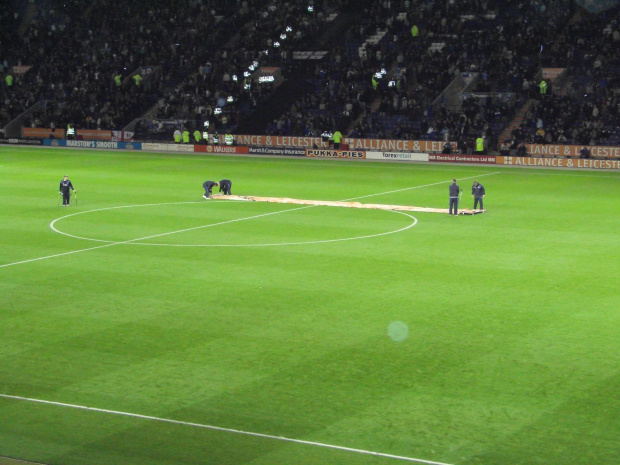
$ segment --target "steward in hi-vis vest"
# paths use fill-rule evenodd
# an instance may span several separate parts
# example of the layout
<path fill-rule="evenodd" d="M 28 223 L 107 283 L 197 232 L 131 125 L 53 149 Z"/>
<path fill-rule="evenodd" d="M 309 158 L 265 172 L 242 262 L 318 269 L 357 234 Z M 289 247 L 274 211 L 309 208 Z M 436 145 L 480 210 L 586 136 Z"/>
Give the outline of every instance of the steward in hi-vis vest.
<path fill-rule="evenodd" d="M 66 135 L 66 139 L 71 140 L 73 140 L 75 137 L 75 130 L 71 124 L 68 124 L 67 126 Z"/>

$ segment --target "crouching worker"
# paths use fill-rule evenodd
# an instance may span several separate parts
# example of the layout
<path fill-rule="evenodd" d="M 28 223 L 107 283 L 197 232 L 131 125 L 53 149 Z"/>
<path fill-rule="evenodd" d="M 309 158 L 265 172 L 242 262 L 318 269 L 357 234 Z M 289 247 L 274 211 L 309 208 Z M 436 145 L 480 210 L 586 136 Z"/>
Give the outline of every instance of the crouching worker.
<path fill-rule="evenodd" d="M 213 181 L 206 181 L 203 183 L 203 187 L 205 191 L 203 198 L 208 199 L 210 198 L 212 194 L 213 188 L 218 186 L 218 183 Z"/>
<path fill-rule="evenodd" d="M 219 192 L 223 192 L 225 196 L 226 195 L 231 195 L 231 191 L 232 183 L 229 179 L 224 179 L 219 182 Z"/>

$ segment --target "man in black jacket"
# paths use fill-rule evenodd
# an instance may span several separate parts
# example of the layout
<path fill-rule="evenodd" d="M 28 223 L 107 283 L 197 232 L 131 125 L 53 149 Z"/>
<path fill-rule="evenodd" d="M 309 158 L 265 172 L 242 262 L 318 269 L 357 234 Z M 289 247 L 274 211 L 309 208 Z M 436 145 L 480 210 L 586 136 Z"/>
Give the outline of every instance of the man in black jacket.
<path fill-rule="evenodd" d="M 461 190 L 457 183 L 455 178 L 453 181 L 449 188 L 450 202 L 449 210 L 449 214 L 452 215 L 454 210 L 454 216 L 458 215 L 458 209 L 459 197 Z"/>
<path fill-rule="evenodd" d="M 474 205 L 473 209 L 476 210 L 479 202 L 481 211 L 483 208 L 483 199 L 485 195 L 485 188 L 478 181 L 474 181 L 472 188 L 472 198 L 474 198 Z"/>
<path fill-rule="evenodd" d="M 59 191 L 59 195 L 62 195 L 63 199 L 63 206 L 69 206 L 70 202 L 71 194 L 71 190 L 76 192 L 72 184 L 67 175 L 66 174 L 60 182 Z"/>
<path fill-rule="evenodd" d="M 203 187 L 206 193 L 202 196 L 206 199 L 209 199 L 211 196 L 213 188 L 218 186 L 218 183 L 213 181 L 206 181 L 203 183 Z"/>
<path fill-rule="evenodd" d="M 224 179 L 219 182 L 219 192 L 223 192 L 225 196 L 226 195 L 231 195 L 231 191 L 232 183 L 229 179 Z"/>

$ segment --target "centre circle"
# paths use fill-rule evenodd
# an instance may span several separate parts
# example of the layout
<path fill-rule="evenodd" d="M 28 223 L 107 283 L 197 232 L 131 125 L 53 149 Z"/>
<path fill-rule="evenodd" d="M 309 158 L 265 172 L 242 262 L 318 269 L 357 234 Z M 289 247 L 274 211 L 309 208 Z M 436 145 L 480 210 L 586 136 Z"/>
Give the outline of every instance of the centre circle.
<path fill-rule="evenodd" d="M 50 228 L 56 233 L 77 239 L 108 244 L 171 247 L 267 247 L 293 245 L 317 244 L 365 239 L 393 234 L 410 229 L 417 224 L 417 219 L 411 215 L 402 211 L 386 210 L 381 211 L 407 216 L 411 220 L 406 226 L 372 234 L 362 234 L 346 237 L 317 240 L 286 241 L 278 242 L 215 244 L 189 244 L 173 243 L 141 242 L 185 232 L 232 224 L 255 219 L 272 216 L 309 208 L 325 208 L 334 209 L 340 207 L 302 207 L 259 214 L 255 214 L 245 217 L 231 219 L 203 225 L 195 226 L 138 237 L 126 240 L 112 240 L 81 236 L 60 230 L 57 225 L 61 220 L 82 215 L 93 214 L 115 210 L 151 207 L 174 206 L 203 203 L 204 202 L 184 202 L 149 204 L 140 204 L 101 208 L 74 213 L 57 218 L 50 223 Z"/>

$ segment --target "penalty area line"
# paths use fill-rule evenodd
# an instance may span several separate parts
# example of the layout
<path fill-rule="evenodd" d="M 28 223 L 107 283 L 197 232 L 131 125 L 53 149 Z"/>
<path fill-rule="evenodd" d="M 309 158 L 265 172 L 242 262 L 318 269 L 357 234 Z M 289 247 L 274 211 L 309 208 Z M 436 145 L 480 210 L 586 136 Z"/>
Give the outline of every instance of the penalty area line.
<path fill-rule="evenodd" d="M 447 463 L 414 458 L 342 446 L 267 434 L 246 431 L 197 423 L 126 412 L 79 405 L 24 397 L 5 394 L 0 394 L 0 398 L 8 399 L 75 409 L 127 417 L 178 425 L 211 430 L 228 433 L 294 443 L 360 454 L 382 457 L 397 460 L 430 465 L 452 465 Z"/>

